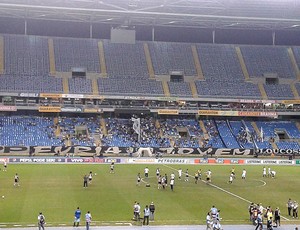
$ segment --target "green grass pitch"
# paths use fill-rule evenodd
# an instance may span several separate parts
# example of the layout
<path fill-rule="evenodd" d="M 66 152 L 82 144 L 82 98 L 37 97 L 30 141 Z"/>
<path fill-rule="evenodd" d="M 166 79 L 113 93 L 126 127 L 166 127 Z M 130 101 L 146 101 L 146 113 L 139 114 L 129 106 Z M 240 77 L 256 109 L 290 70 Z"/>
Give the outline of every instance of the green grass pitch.
<path fill-rule="evenodd" d="M 155 220 L 154 224 L 204 224 L 207 211 L 214 205 L 220 209 L 223 224 L 248 224 L 248 200 L 257 203 L 261 203 L 265 206 L 280 207 L 282 216 L 294 221 L 287 215 L 286 201 L 290 198 L 300 202 L 300 167 L 292 166 L 270 166 L 277 174 L 275 179 L 262 177 L 262 166 L 199 165 L 134 165 L 116 164 L 114 174 L 109 173 L 109 164 L 69 165 L 17 165 L 9 164 L 7 172 L 0 171 L 0 197 L 5 196 L 0 199 L 0 223 L 25 225 L 30 224 L 36 224 L 37 216 L 41 210 L 45 215 L 47 223 L 54 225 L 64 224 L 71 225 L 73 221 L 73 214 L 78 205 L 84 214 L 87 210 L 91 211 L 94 223 L 98 225 L 113 224 L 117 222 L 131 223 L 134 201 L 139 201 L 142 211 L 146 204 L 150 204 L 152 200 L 156 206 Z M 158 190 L 155 170 L 158 166 L 161 170 L 161 174 L 167 174 L 169 178 L 171 172 L 175 172 L 176 177 L 174 193 L 168 186 L 166 190 Z M 196 185 L 192 176 L 199 168 L 204 172 L 210 169 L 212 173 L 212 184 L 219 187 L 212 187 L 200 181 Z M 150 187 L 146 187 L 144 183 L 136 187 L 136 173 L 140 172 L 143 178 L 145 166 L 150 169 L 150 176 L 148 180 Z M 188 168 L 191 175 L 189 182 L 179 181 L 177 171 L 180 167 L 184 171 Z M 83 189 L 83 176 L 90 171 L 95 172 L 92 183 L 87 189 Z M 236 169 L 236 180 L 231 184 L 227 184 L 232 166 Z M 15 172 L 20 175 L 20 187 L 13 186 Z M 247 169 L 247 177 L 244 182 L 241 178 L 242 168 Z"/>

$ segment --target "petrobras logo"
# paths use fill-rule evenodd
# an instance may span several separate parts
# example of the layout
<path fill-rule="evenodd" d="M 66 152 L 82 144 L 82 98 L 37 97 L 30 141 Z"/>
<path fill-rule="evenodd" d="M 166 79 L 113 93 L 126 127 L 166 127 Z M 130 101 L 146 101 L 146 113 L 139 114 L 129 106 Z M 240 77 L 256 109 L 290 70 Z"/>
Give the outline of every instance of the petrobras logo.
<path fill-rule="evenodd" d="M 187 159 L 183 159 L 169 158 L 160 158 L 162 159 L 157 159 L 157 163 L 168 164 L 187 164 L 188 162 L 188 160 Z"/>

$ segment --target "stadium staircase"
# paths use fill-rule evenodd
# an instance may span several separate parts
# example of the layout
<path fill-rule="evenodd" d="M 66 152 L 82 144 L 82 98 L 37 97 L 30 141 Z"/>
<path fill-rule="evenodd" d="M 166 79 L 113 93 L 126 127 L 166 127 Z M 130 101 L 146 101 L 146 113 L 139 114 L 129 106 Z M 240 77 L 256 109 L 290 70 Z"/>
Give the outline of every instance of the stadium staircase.
<path fill-rule="evenodd" d="M 56 127 L 55 134 L 56 137 L 59 137 L 61 133 L 61 131 L 60 126 L 58 121 L 59 121 L 58 117 L 55 117 L 54 120 L 54 127 Z"/>
<path fill-rule="evenodd" d="M 169 137 L 170 142 L 170 146 L 173 147 L 175 146 L 175 141 L 173 137 Z"/>
<path fill-rule="evenodd" d="M 104 118 L 101 118 L 100 121 L 100 127 L 104 135 L 106 136 L 108 133 L 106 126 L 106 123 Z"/>
<path fill-rule="evenodd" d="M 288 54 L 290 59 L 295 73 L 298 81 L 300 81 L 300 71 L 295 58 L 292 48 L 288 48 Z"/>
<path fill-rule="evenodd" d="M 170 97 L 170 92 L 169 87 L 167 81 L 162 81 L 162 83 L 164 94 L 166 97 Z"/>
<path fill-rule="evenodd" d="M 258 83 L 258 87 L 262 97 L 264 100 L 268 100 L 268 98 L 266 92 L 264 88 L 263 83 Z"/>
<path fill-rule="evenodd" d="M 201 80 L 205 80 L 204 77 L 201 65 L 199 60 L 199 56 L 197 50 L 196 45 L 192 45 L 191 47 L 192 49 L 192 53 L 195 66 L 197 74 L 197 79 Z"/>
<path fill-rule="evenodd" d="M 273 149 L 278 149 L 278 147 L 275 142 L 272 142 L 271 145 Z"/>
<path fill-rule="evenodd" d="M 102 144 L 101 138 L 99 134 L 93 134 L 94 141 L 96 145 L 97 146 L 101 146 Z"/>
<path fill-rule="evenodd" d="M 161 126 L 159 120 L 156 120 L 155 123 L 155 127 L 158 129 L 160 129 Z"/>
<path fill-rule="evenodd" d="M 103 77 L 107 77 L 106 63 L 105 58 L 103 43 L 104 42 L 100 41 L 98 43 L 98 49 L 100 62 L 101 76 Z"/>
<path fill-rule="evenodd" d="M 63 77 L 63 91 L 66 95 L 67 94 L 69 93 L 69 89 L 68 78 L 67 77 Z"/>
<path fill-rule="evenodd" d="M 92 89 L 93 95 L 99 95 L 98 84 L 97 78 L 93 78 L 92 81 Z"/>
<path fill-rule="evenodd" d="M 144 51 L 146 59 L 148 71 L 150 78 L 153 79 L 155 78 L 155 75 L 152 61 L 150 53 L 148 44 L 146 43 L 144 43 L 143 48 L 144 46 Z"/>
<path fill-rule="evenodd" d="M 257 136 L 259 137 L 260 135 L 260 131 L 256 123 L 257 122 L 252 121 L 254 122 L 251 122 L 251 124 L 255 131 Z"/>
<path fill-rule="evenodd" d="M 4 58 L 5 60 L 4 55 L 4 39 L 1 35 L 0 37 L 0 74 L 4 74 Z"/>
<path fill-rule="evenodd" d="M 197 90 L 196 85 L 194 81 L 193 81 L 189 82 L 189 83 L 191 90 L 193 98 L 198 98 Z"/>
<path fill-rule="evenodd" d="M 291 90 L 292 92 L 295 98 L 295 99 L 299 99 L 299 94 L 296 88 L 294 83 L 292 83 L 290 84 Z"/>
<path fill-rule="evenodd" d="M 296 126 L 298 129 L 300 133 L 300 122 L 296 122 Z"/>
<path fill-rule="evenodd" d="M 54 47 L 53 39 L 49 38 L 48 41 L 49 58 L 50 71 L 50 75 L 53 76 L 57 75 L 56 74 L 55 60 Z"/>
<path fill-rule="evenodd" d="M 250 77 L 245 63 L 244 60 L 240 47 L 235 47 L 236 53 L 240 63 L 241 69 L 242 67 L 242 71 L 246 81 L 249 81 L 250 79 Z"/>
<path fill-rule="evenodd" d="M 201 129 L 204 134 L 207 134 L 208 133 L 203 121 L 201 120 L 200 119 L 199 124 Z"/>
<path fill-rule="evenodd" d="M 209 135 L 203 121 L 201 119 L 199 122 L 199 125 L 204 135 L 204 139 L 207 139 L 205 140 L 209 139 Z M 203 141 L 199 139 L 199 143 L 201 147 L 203 145 Z"/>

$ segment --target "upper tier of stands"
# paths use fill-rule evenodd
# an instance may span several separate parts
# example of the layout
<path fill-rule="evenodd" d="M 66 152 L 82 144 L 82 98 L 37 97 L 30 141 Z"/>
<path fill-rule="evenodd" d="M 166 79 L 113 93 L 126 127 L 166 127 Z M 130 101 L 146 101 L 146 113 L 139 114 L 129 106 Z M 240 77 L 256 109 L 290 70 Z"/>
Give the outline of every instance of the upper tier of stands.
<path fill-rule="evenodd" d="M 300 84 L 296 83 L 292 90 L 290 81 L 285 83 L 285 79 L 297 81 L 295 70 L 289 51 L 292 51 L 299 69 L 300 63 L 300 47 L 294 47 L 260 46 L 200 44 L 155 42 L 142 42 L 138 41 L 134 44 L 113 44 L 108 40 L 61 38 L 51 38 L 32 36 L 10 35 L 3 35 L 4 71 L 0 78 L 0 90 L 7 92 L 34 92 L 55 93 L 60 92 L 71 93 L 94 94 L 97 88 L 100 94 L 119 94 L 163 96 L 169 94 L 173 96 L 192 97 L 196 94 L 200 97 L 247 98 L 263 99 L 263 92 L 254 78 L 260 78 L 266 73 L 277 74 L 281 81 L 276 85 L 262 85 L 268 99 L 294 99 L 300 92 Z M 66 75 L 49 76 L 54 73 L 68 72 L 77 67 L 86 68 L 87 72 L 98 75 L 97 86 L 92 86 L 92 81 L 90 77 L 86 79 L 69 79 L 63 81 L 61 77 Z M 168 82 L 164 84 L 150 75 L 151 66 L 155 75 L 159 76 L 168 75 L 170 71 L 182 71 L 185 76 L 192 77 L 186 82 Z M 199 78 L 199 68 L 201 69 L 203 77 Z M 199 58 L 200 68 L 197 64 L 196 58 Z M 242 69 L 241 60 L 246 64 Z M 101 68 L 105 64 L 105 74 Z M 149 57 L 145 54 L 148 48 Z M 237 48 L 241 51 L 241 55 L 237 52 Z M 191 85 L 188 81 L 193 81 Z"/>
<path fill-rule="evenodd" d="M 190 44 L 175 43 L 159 42 L 149 42 L 149 48 L 151 56 L 155 74 L 160 75 L 169 75 L 169 71 L 182 71 L 185 75 L 190 76 L 196 76 L 196 71 L 192 54 L 192 49 Z"/>
<path fill-rule="evenodd" d="M 92 39 L 88 40 L 89 39 L 83 39 L 61 38 L 55 38 L 53 41 L 54 46 L 55 62 L 56 71 L 61 72 L 70 72 L 72 68 L 77 67 L 81 68 L 85 68 L 89 72 L 96 73 L 100 73 L 100 64 L 98 51 L 97 46 L 97 41 Z"/>
<path fill-rule="evenodd" d="M 5 74 L 15 76 L 47 76 L 49 73 L 49 65 L 48 42 L 48 38 L 32 36 L 24 36 L 8 35 L 4 35 L 4 66 Z"/>
<path fill-rule="evenodd" d="M 124 76 L 128 77 L 132 77 L 140 79 L 144 78 L 148 78 L 148 73 L 146 59 L 143 48 L 143 43 L 137 41 L 136 44 L 114 44 L 107 40 L 104 40 L 103 42 L 106 66 L 108 77 L 115 78 L 121 78 Z"/>
<path fill-rule="evenodd" d="M 296 78 L 295 74 L 293 70 L 292 64 L 288 54 L 287 47 L 267 46 L 241 46 L 241 49 L 250 77 L 261 77 L 265 73 L 277 73 L 279 77 L 284 78 Z"/>
<path fill-rule="evenodd" d="M 234 45 L 212 45 L 204 44 L 202 45 L 197 45 L 198 53 L 204 76 L 207 81 L 197 81 L 196 84 L 198 94 L 202 96 L 211 95 L 217 97 L 252 97 L 259 97 L 260 93 L 257 84 L 246 82 L 236 53 Z"/>

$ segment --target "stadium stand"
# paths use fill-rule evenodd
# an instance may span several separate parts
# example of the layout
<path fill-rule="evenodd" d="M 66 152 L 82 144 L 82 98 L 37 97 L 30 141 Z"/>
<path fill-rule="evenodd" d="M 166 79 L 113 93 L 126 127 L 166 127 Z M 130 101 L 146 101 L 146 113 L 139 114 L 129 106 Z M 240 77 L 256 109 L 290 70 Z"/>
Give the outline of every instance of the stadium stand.
<path fill-rule="evenodd" d="M 201 64 L 204 77 L 207 81 L 195 81 L 198 93 L 198 95 L 202 96 L 206 96 L 208 95 L 216 97 L 235 97 L 260 98 L 261 96 L 260 92 L 257 85 L 252 83 L 245 82 L 243 74 L 235 49 L 234 45 L 216 45 L 202 44 L 197 46 L 197 48 Z"/>
<path fill-rule="evenodd" d="M 183 71 L 184 74 L 188 76 L 197 76 L 192 54 L 192 49 L 190 44 L 173 43 L 161 42 L 149 42 L 148 44 L 151 56 L 155 74 L 158 75 L 169 75 L 169 71 Z"/>
<path fill-rule="evenodd" d="M 250 77 L 262 77 L 266 73 L 276 73 L 281 78 L 286 78 L 293 79 L 296 77 L 288 54 L 287 47 L 263 46 L 240 46 L 241 50 L 248 70 Z"/>
<path fill-rule="evenodd" d="M 55 125 L 55 118 L 50 117 L 32 116 L 0 116 L 0 145 L 13 146 L 37 146 L 35 145 L 48 146 L 67 145 L 68 142 L 72 145 L 91 146 L 101 146 L 136 147 L 192 147 L 196 148 L 201 147 L 226 148 L 270 148 L 272 142 L 276 143 L 279 148 L 284 149 L 298 149 L 299 145 L 300 133 L 296 123 L 292 121 L 262 121 L 240 120 L 208 119 L 200 120 L 203 122 L 207 135 L 202 130 L 199 124 L 199 120 L 190 118 L 159 118 L 158 120 L 150 116 L 141 119 L 141 141 L 138 143 L 138 137 L 132 128 L 133 122 L 127 118 L 104 118 L 105 133 L 101 127 L 101 118 L 96 116 L 88 117 L 67 117 L 63 116 L 59 117 Z M 258 126 L 256 128 L 252 127 L 254 123 Z M 56 131 L 59 126 L 59 132 Z"/>
<path fill-rule="evenodd" d="M 53 119 L 48 117 L 40 117 L 34 116 L 30 117 L 20 116 L 0 116 L 0 131 L 1 129 L 0 136 L 1 136 L 0 141 L 0 145 L 9 146 L 30 146 L 43 145 L 41 146 L 61 145 L 61 140 L 55 137 Z"/>
<path fill-rule="evenodd" d="M 107 71 L 108 77 L 117 77 L 128 76 L 141 79 L 142 78 L 148 78 L 148 72 L 146 58 L 144 54 L 144 47 L 142 42 L 136 42 L 136 44 L 124 44 L 112 43 L 108 40 L 104 40 L 103 42 L 105 57 Z"/>
<path fill-rule="evenodd" d="M 83 39 L 61 38 L 54 38 L 53 41 L 54 45 L 55 63 L 56 71 L 61 72 L 70 72 L 72 68 L 77 67 L 81 67 L 86 68 L 86 72 L 96 73 L 100 73 L 100 65 L 99 54 L 97 50 L 97 41 L 93 39 Z"/>

